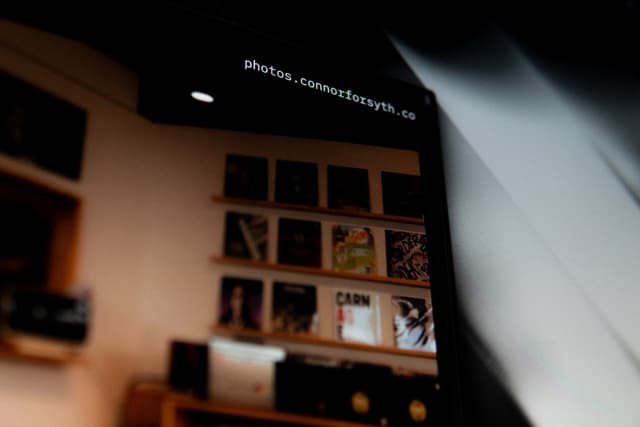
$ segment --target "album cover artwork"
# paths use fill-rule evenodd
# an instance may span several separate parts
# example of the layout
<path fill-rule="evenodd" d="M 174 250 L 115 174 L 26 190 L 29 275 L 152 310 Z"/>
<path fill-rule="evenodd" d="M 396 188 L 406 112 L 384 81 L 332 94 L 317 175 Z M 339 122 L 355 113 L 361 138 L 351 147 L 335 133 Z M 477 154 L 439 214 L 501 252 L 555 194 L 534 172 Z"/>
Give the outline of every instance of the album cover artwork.
<path fill-rule="evenodd" d="M 226 197 L 250 199 L 255 200 L 267 200 L 268 196 L 268 163 L 266 158 L 236 155 L 227 155 L 226 160 L 224 191 Z"/>
<path fill-rule="evenodd" d="M 318 205 L 318 165 L 313 163 L 281 160 L 277 160 L 276 165 L 276 202 L 294 204 L 316 206 Z"/>
<path fill-rule="evenodd" d="M 268 222 L 266 216 L 237 213 L 235 212 L 227 212 L 226 217 L 225 235 L 224 242 L 224 255 L 227 256 L 263 261 L 267 259 Z"/>
<path fill-rule="evenodd" d="M 420 176 L 388 172 L 382 172 L 381 175 L 382 180 L 383 210 L 385 214 L 409 217 L 422 218 L 424 211 L 424 193 L 422 189 L 421 180 Z"/>
<path fill-rule="evenodd" d="M 219 316 L 219 324 L 235 328 L 260 330 L 262 321 L 263 282 L 258 280 L 244 279 L 232 277 L 224 277 L 222 281 L 221 292 Z"/>
<path fill-rule="evenodd" d="M 315 286 L 275 282 L 273 285 L 273 310 L 272 327 L 274 332 L 290 333 L 317 334 L 318 330 L 317 295 Z"/>
<path fill-rule="evenodd" d="M 374 345 L 381 343 L 381 331 L 380 298 L 378 294 L 344 289 L 345 290 L 336 290 L 334 296 L 335 307 L 334 311 L 335 315 L 335 338 L 342 341 L 358 342 Z"/>
<path fill-rule="evenodd" d="M 374 239 L 371 230 L 365 227 L 359 227 L 340 225 L 333 225 L 332 230 L 332 267 L 334 271 L 345 272 L 350 272 L 364 274 L 373 274 L 376 272 L 375 263 L 375 258 Z"/>
<path fill-rule="evenodd" d="M 394 335 L 396 347 L 403 349 L 416 350 L 430 352 L 436 352 L 436 344 L 434 330 L 434 325 L 430 298 L 420 298 L 400 296 L 392 296 L 392 303 L 394 315 Z"/>
<path fill-rule="evenodd" d="M 278 262 L 282 264 L 288 264 L 305 266 L 310 267 L 321 267 L 321 222 L 281 218 L 279 219 Z"/>
<path fill-rule="evenodd" d="M 386 241 L 387 275 L 391 277 L 423 281 L 429 281 L 429 268 L 426 241 L 426 236 L 420 233 L 404 232 L 400 231 L 386 230 Z"/>
<path fill-rule="evenodd" d="M 328 206 L 331 208 L 362 211 L 370 211 L 370 195 L 368 170 L 364 169 L 329 165 L 327 169 L 328 191 Z"/>

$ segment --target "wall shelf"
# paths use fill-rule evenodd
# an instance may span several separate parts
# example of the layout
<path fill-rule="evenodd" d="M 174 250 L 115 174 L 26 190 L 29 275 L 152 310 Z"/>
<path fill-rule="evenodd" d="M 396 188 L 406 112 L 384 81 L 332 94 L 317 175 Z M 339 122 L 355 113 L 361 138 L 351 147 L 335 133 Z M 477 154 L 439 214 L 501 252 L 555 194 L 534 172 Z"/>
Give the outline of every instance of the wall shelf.
<path fill-rule="evenodd" d="M 255 338 L 263 340 L 275 340 L 313 345 L 338 347 L 353 350 L 357 350 L 398 355 L 403 356 L 418 357 L 436 360 L 436 353 L 413 350 L 407 350 L 393 347 L 373 345 L 323 338 L 311 335 L 283 333 L 265 332 L 260 331 L 236 329 L 218 325 L 214 325 L 210 328 L 214 334 L 244 338 Z"/>
<path fill-rule="evenodd" d="M 211 401 L 199 400 L 189 397 L 169 394 L 163 400 L 161 406 L 161 427 L 175 427 L 195 425 L 202 425 L 189 423 L 189 415 L 204 414 L 216 415 L 261 421 L 298 426 L 321 427 L 371 427 L 371 425 L 340 420 L 282 412 L 274 410 Z"/>
<path fill-rule="evenodd" d="M 3 221 L 10 221 L 12 232 L 0 240 L 4 259 L 17 264 L 14 283 L 20 283 L 19 280 L 31 280 L 25 285 L 40 286 L 53 291 L 64 291 L 69 287 L 74 277 L 75 257 L 83 200 L 77 184 L 70 180 L 0 154 L 0 201 L 3 205 L 4 212 Z M 21 259 L 26 259 L 35 266 L 32 271 L 24 272 L 20 265 Z M 31 248 L 30 252 L 23 249 L 12 250 L 27 245 Z M 47 255 L 39 255 L 36 251 L 41 251 Z M 46 222 L 46 227 L 40 225 Z M 37 275 L 37 279 L 31 278 Z"/>
<path fill-rule="evenodd" d="M 222 196 L 213 196 L 214 201 L 220 203 L 234 205 L 251 206 L 272 209 L 277 209 L 299 211 L 316 213 L 335 216 L 344 216 L 358 218 L 362 218 L 399 223 L 423 225 L 424 223 L 423 218 L 415 218 L 375 213 L 364 211 L 335 209 L 324 207 L 289 204 L 260 200 L 253 200 L 237 198 L 230 198 Z"/>
<path fill-rule="evenodd" d="M 60 366 L 80 362 L 81 358 L 78 354 L 69 352 L 68 354 L 24 351 L 10 346 L 6 344 L 0 344 L 0 359 L 37 363 L 55 366 Z"/>
<path fill-rule="evenodd" d="M 388 277 L 382 276 L 340 272 L 335 272 L 330 270 L 312 267 L 299 266 L 295 265 L 281 264 L 237 258 L 227 257 L 219 257 L 215 256 L 211 258 L 212 262 L 224 265 L 262 269 L 321 276 L 343 279 L 382 283 L 405 286 L 426 288 L 430 288 L 430 282 Z"/>
<path fill-rule="evenodd" d="M 83 197 L 83 193 L 78 183 L 62 176 L 58 175 L 26 162 L 15 159 L 5 154 L 0 153 L 0 174 L 19 179 L 37 186 L 47 191 L 52 192 L 72 200 L 81 201 Z"/>

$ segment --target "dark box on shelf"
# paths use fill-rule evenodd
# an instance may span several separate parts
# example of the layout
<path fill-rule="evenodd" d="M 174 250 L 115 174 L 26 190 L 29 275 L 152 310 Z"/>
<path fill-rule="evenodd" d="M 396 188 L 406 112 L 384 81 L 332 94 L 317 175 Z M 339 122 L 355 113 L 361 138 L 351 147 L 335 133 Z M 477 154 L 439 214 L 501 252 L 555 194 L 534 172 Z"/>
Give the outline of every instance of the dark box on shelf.
<path fill-rule="evenodd" d="M 41 337 L 52 340 L 57 340 L 72 344 L 83 344 L 87 338 L 89 318 L 89 305 L 87 300 L 59 294 L 32 290 L 17 290 L 6 294 L 0 300 L 0 311 L 3 327 L 13 335 L 18 334 L 26 334 L 36 337 Z"/>
<path fill-rule="evenodd" d="M 170 348 L 170 356 L 168 382 L 173 390 L 184 392 L 190 392 L 200 398 L 206 398 L 208 393 L 209 367 L 209 347 L 205 344 L 180 341 L 172 341 Z"/>

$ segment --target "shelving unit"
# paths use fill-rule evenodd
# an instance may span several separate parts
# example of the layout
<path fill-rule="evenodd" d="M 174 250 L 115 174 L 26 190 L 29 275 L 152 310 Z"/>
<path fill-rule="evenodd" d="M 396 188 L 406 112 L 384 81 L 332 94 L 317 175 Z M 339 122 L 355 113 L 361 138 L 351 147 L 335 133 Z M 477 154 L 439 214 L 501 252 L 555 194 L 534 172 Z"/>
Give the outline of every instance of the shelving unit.
<path fill-rule="evenodd" d="M 47 219 L 51 228 L 47 246 L 48 257 L 46 269 L 46 283 L 42 283 L 47 290 L 64 291 L 71 283 L 73 276 L 78 227 L 82 210 L 83 200 L 78 187 L 71 181 L 42 170 L 28 164 L 24 164 L 4 156 L 0 156 L 0 201 L 9 206 L 28 206 L 41 217 Z"/>
<path fill-rule="evenodd" d="M 192 423 L 191 418 L 203 415 L 230 417 L 247 420 L 263 421 L 287 425 L 317 427 L 370 427 L 372 425 L 318 417 L 283 412 L 267 409 L 230 404 L 218 402 L 198 400 L 194 398 L 168 394 L 161 402 L 161 427 L 184 427 L 206 424 Z"/>
<path fill-rule="evenodd" d="M 43 169 L 35 165 L 0 153 L 0 201 L 7 206 L 15 206 L 19 209 L 26 205 L 47 221 L 50 231 L 45 242 L 41 242 L 47 253 L 43 267 L 46 272 L 43 282 L 38 281 L 37 285 L 48 291 L 61 292 L 69 288 L 72 282 L 75 268 L 75 259 L 79 224 L 83 203 L 83 192 L 79 183 Z M 0 343 L 0 359 L 56 366 L 78 363 L 81 359 L 79 353 L 74 351 L 64 352 L 39 349 L 24 349 L 9 340 Z M 10 255 L 8 265 L 12 264 Z M 19 259 L 23 254 L 19 254 L 17 258 Z"/>
<path fill-rule="evenodd" d="M 370 345 L 366 344 L 329 339 L 311 335 L 280 333 L 266 332 L 242 329 L 235 329 L 216 325 L 212 325 L 211 329 L 215 334 L 243 338 L 255 338 L 263 340 L 275 340 L 313 345 L 338 347 L 348 349 L 391 354 L 395 355 L 416 357 L 436 360 L 436 353 L 413 350 L 408 350 L 385 346 Z"/>
<path fill-rule="evenodd" d="M 236 329 L 215 324 L 210 327 L 213 334 L 240 339 L 247 339 L 260 342 L 267 341 L 276 341 L 337 348 L 386 354 L 393 356 L 402 356 L 425 359 L 436 360 L 436 353 L 417 350 L 398 349 L 386 341 L 384 345 L 372 345 L 338 340 L 333 338 L 301 334 L 278 333 L 243 329 Z M 426 293 L 430 287 L 430 281 L 404 279 L 371 274 L 364 274 L 348 272 L 339 272 L 324 268 L 301 266 L 268 261 L 258 261 L 250 259 L 225 256 L 212 256 L 211 261 L 216 264 L 227 266 L 307 275 L 312 276 L 365 282 L 374 286 L 378 284 L 418 288 L 425 289 Z M 355 218 L 354 223 L 359 219 L 381 221 L 380 226 L 386 228 L 404 224 L 417 225 L 424 225 L 423 219 L 352 210 L 336 209 L 324 207 L 293 204 L 262 200 L 255 200 L 215 195 L 212 198 L 215 203 L 232 206 L 257 208 L 274 211 L 271 213 L 279 216 L 283 213 L 275 211 L 306 212 L 317 214 L 321 217 L 327 216 L 336 217 Z"/>
<path fill-rule="evenodd" d="M 213 201 L 224 204 L 259 207 L 263 208 L 309 212 L 335 216 L 342 216 L 358 218 L 362 218 L 399 223 L 423 225 L 425 221 L 421 218 L 415 218 L 382 214 L 363 211 L 337 209 L 324 207 L 290 204 L 281 203 L 269 201 L 234 198 L 230 198 L 222 196 L 213 196 Z"/>
<path fill-rule="evenodd" d="M 293 273 L 297 273 L 343 279 L 363 281 L 424 288 L 430 288 L 430 282 L 387 277 L 383 276 L 369 275 L 355 273 L 335 272 L 330 270 L 318 268 L 293 265 L 272 263 L 268 262 L 243 259 L 242 258 L 222 257 L 215 256 L 211 258 L 212 262 L 219 264 L 233 266 L 272 270 Z"/>

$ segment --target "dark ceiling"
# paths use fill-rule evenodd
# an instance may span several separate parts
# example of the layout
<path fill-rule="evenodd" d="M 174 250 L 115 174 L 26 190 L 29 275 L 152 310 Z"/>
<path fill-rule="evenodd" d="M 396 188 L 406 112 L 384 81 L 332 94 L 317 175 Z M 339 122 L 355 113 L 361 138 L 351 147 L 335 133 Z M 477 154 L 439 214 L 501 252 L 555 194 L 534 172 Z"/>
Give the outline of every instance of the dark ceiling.
<path fill-rule="evenodd" d="M 166 47 L 169 55 L 172 47 L 222 45 L 229 49 L 235 41 L 228 31 L 248 32 L 318 59 L 323 59 L 355 71 L 365 70 L 415 82 L 415 78 L 406 67 L 385 36 L 385 29 L 434 54 L 445 54 L 470 41 L 490 25 L 497 25 L 530 50 L 552 61 L 574 65 L 614 69 L 624 68 L 637 76 L 640 69 L 640 52 L 636 45 L 640 38 L 640 10 L 637 0 L 613 0 L 584 3 L 574 2 L 525 1 L 509 6 L 494 1 L 472 6 L 462 2 L 448 2 L 446 6 L 436 2 L 401 1 L 373 3 L 327 1 L 287 2 L 202 0 L 141 2 L 99 1 L 77 3 L 53 2 L 48 3 L 23 0 L 0 5 L 0 15 L 91 44 L 136 71 L 149 67 L 150 53 Z"/>

